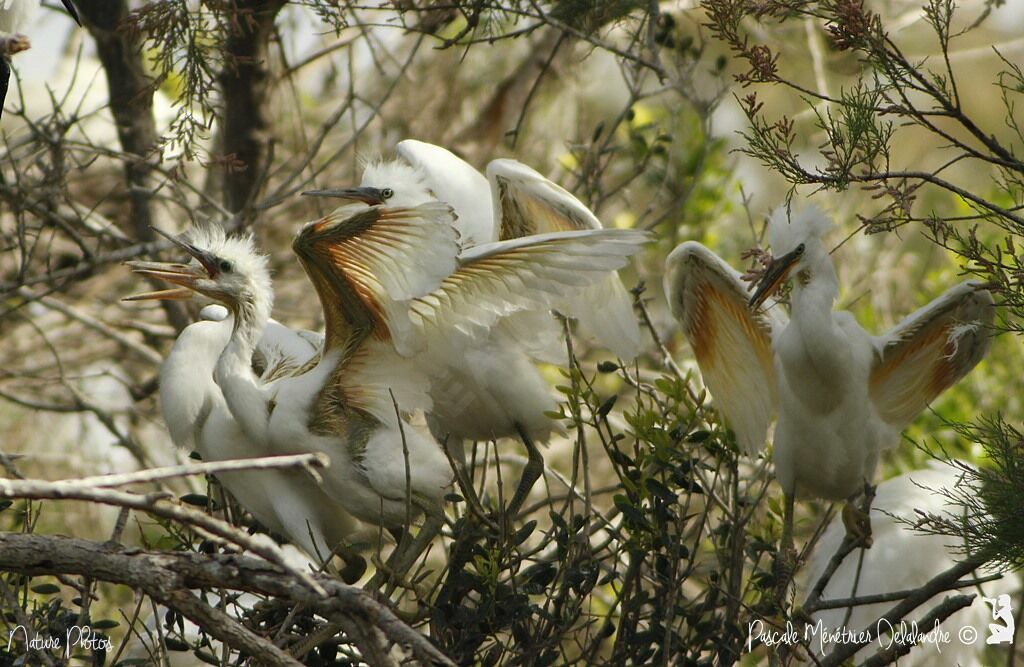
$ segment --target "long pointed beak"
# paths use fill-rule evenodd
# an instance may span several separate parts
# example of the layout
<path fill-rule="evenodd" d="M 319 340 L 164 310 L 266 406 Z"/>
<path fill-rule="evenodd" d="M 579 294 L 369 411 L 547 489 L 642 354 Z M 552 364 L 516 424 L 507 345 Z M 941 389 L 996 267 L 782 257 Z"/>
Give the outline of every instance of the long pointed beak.
<path fill-rule="evenodd" d="M 384 204 L 386 199 L 382 190 L 374 187 L 363 186 L 359 187 L 336 189 L 327 189 L 307 191 L 300 193 L 305 196 L 332 197 L 358 201 L 371 206 Z"/>
<path fill-rule="evenodd" d="M 191 298 L 194 294 L 192 287 L 197 279 L 206 277 L 206 271 L 196 266 L 177 263 L 151 262 L 144 261 L 129 261 L 124 263 L 135 273 L 147 277 L 157 279 L 180 287 L 147 292 L 123 297 L 122 301 L 161 300 L 179 300 Z"/>
<path fill-rule="evenodd" d="M 773 259 L 757 287 L 748 304 L 751 309 L 756 309 L 768 298 L 775 293 L 788 276 L 797 261 L 803 253 L 802 247 L 784 255 Z"/>
<path fill-rule="evenodd" d="M 166 238 L 193 257 L 199 262 L 211 277 L 215 276 L 219 271 L 216 259 L 207 252 L 198 248 L 193 245 L 155 227 L 152 227 L 153 231 Z"/>

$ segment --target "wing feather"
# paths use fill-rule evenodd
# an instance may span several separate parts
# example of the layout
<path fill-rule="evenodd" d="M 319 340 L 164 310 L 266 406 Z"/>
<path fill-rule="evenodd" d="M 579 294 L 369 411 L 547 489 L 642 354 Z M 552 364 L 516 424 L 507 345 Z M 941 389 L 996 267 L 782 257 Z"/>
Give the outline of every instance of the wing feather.
<path fill-rule="evenodd" d="M 323 219 L 307 224 L 294 241 L 293 247 L 320 296 L 325 316 L 327 350 L 357 344 L 360 337 L 371 334 L 378 340 L 387 340 L 391 335 L 388 313 L 395 302 L 403 302 L 436 289 L 456 268 L 458 251 L 457 234 L 452 225 L 454 218 L 451 208 L 439 202 L 431 202 L 414 208 L 349 206 L 341 207 Z"/>
<path fill-rule="evenodd" d="M 706 384 L 720 410 L 736 432 L 738 442 L 743 451 L 753 456 L 763 448 L 776 401 L 776 386 L 771 345 L 773 322 L 761 314 L 752 312 L 747 305 L 751 293 L 741 281 L 738 273 L 703 245 L 695 242 L 686 242 L 675 249 L 668 257 L 665 278 L 665 291 L 672 313 L 680 323 L 693 350 Z"/>
<path fill-rule="evenodd" d="M 493 208 L 486 195 L 489 190 L 488 180 L 474 167 L 444 148 L 416 140 L 405 140 L 398 143 L 396 148 L 398 155 L 425 176 L 427 186 L 437 199 L 450 205 L 458 215 L 455 225 L 460 234 L 463 245 L 468 247 L 498 240 Z"/>
<path fill-rule="evenodd" d="M 993 297 L 975 281 L 967 281 L 952 288 L 930 303 L 907 317 L 885 335 L 874 340 L 878 354 L 870 376 L 870 394 L 880 417 L 897 430 L 902 430 L 939 395 L 966 375 L 986 354 L 991 344 L 990 327 L 994 317 Z"/>
<path fill-rule="evenodd" d="M 490 182 L 494 209 L 494 216 L 499 222 L 499 239 L 506 240 L 533 234 L 590 229 L 599 229 L 604 227 L 597 218 L 586 206 L 570 193 L 526 165 L 512 159 L 500 159 L 491 161 L 487 168 L 487 177 Z"/>
<path fill-rule="evenodd" d="M 496 217 L 500 222 L 500 239 L 507 240 L 531 235 L 565 231 L 603 229 L 601 222 L 586 206 L 570 193 L 531 168 L 515 160 L 499 159 L 491 162 L 487 167 Z M 634 358 L 638 352 L 642 335 L 633 310 L 633 300 L 618 276 L 612 273 L 606 280 L 595 283 L 579 291 L 558 308 L 561 312 L 578 320 L 582 331 L 605 345 L 619 357 Z"/>
<path fill-rule="evenodd" d="M 587 230 L 538 235 L 475 247 L 461 254 L 459 268 L 443 281 L 438 289 L 425 296 L 413 299 L 404 313 L 393 309 L 390 314 L 398 321 L 405 316 L 411 324 L 392 327 L 392 336 L 399 353 L 407 356 L 428 343 L 431 336 L 444 336 L 451 329 L 473 338 L 481 338 L 502 317 L 525 310 L 551 307 L 579 288 L 598 282 L 609 272 L 619 268 L 648 241 L 648 234 L 633 230 Z M 406 331 L 413 335 L 403 339 Z"/>

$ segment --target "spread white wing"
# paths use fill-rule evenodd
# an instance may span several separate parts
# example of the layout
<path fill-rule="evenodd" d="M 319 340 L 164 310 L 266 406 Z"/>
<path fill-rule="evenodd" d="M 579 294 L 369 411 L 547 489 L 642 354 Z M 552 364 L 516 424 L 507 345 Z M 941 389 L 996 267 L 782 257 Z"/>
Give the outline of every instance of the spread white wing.
<path fill-rule="evenodd" d="M 682 326 L 683 331 L 692 348 L 705 382 L 717 406 L 734 429 L 740 448 L 749 455 L 756 455 L 764 446 L 776 399 L 776 387 L 771 340 L 773 326 L 782 326 L 761 313 L 753 313 L 748 306 L 750 292 L 740 279 L 740 274 L 699 242 L 686 242 L 677 247 L 667 258 L 664 286 L 671 311 Z"/>
<path fill-rule="evenodd" d="M 491 162 L 486 169 L 490 183 L 495 217 L 499 222 L 499 239 L 506 240 L 553 232 L 602 229 L 602 224 L 586 206 L 570 193 L 529 167 L 515 160 L 499 159 Z M 612 273 L 602 280 L 580 290 L 569 299 L 556 305 L 559 310 L 579 321 L 581 329 L 597 339 L 619 356 L 625 358 L 635 357 L 640 346 L 641 334 L 633 309 L 633 300 L 616 273 Z"/>
<path fill-rule="evenodd" d="M 967 281 L 950 289 L 942 295 L 907 317 L 886 334 L 873 340 L 879 353 L 870 375 L 870 394 L 880 416 L 897 431 L 901 431 L 940 394 L 967 374 L 986 355 L 991 343 L 991 325 L 994 316 L 993 297 L 975 281 Z"/>
<path fill-rule="evenodd" d="M 400 341 L 399 336 L 407 328 L 424 340 L 456 331 L 473 338 L 480 338 L 502 317 L 525 310 L 533 310 L 562 303 L 579 289 L 606 279 L 607 273 L 622 267 L 649 239 L 646 233 L 633 230 L 609 230 L 597 229 L 535 235 L 476 247 L 463 252 L 459 258 L 459 268 L 444 280 L 437 290 L 411 301 L 407 313 L 412 327 L 398 326 L 392 330 L 399 353 L 410 354 L 419 347 L 415 340 Z"/>
<path fill-rule="evenodd" d="M 450 205 L 457 214 L 455 225 L 460 233 L 462 245 L 466 247 L 497 241 L 498 237 L 491 203 L 487 195 L 489 188 L 487 179 L 471 165 L 442 147 L 414 140 L 405 140 L 397 143 L 397 154 L 412 166 L 417 168 L 426 178 L 428 186 L 437 199 Z"/>

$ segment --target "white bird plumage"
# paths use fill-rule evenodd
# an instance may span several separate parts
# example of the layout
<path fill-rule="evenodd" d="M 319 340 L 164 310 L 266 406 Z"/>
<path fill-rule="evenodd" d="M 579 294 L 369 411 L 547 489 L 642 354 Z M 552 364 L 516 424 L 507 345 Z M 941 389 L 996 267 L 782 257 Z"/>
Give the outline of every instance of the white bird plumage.
<path fill-rule="evenodd" d="M 274 455 L 247 437 L 229 411 L 222 392 L 213 379 L 214 368 L 231 335 L 233 324 L 230 314 L 222 306 L 212 305 L 201 310 L 200 320 L 185 328 L 177 338 L 160 371 L 160 407 L 173 442 L 184 449 L 197 451 L 204 461 L 234 460 Z M 217 474 L 218 480 L 261 524 L 299 547 L 312 559 L 321 560 L 351 534 L 356 526 L 351 517 L 327 496 L 308 474 L 295 470 L 252 470 Z M 318 347 L 295 332 L 271 319 L 257 346 L 255 356 L 267 376 L 286 365 L 301 366 L 318 353 Z"/>
<path fill-rule="evenodd" d="M 403 160 L 379 161 L 366 166 L 360 188 L 309 192 L 392 206 L 417 206 L 445 197 L 469 208 L 469 216 L 458 210 L 453 225 L 458 232 L 459 248 L 455 270 L 433 291 L 414 299 L 407 310 L 389 313 L 389 321 L 396 348 L 431 378 L 431 422 L 438 435 L 457 450 L 463 440 L 484 440 L 520 436 L 529 451 L 530 461 L 510 507 L 515 508 L 524 498 L 525 489 L 540 475 L 541 458 L 532 440 L 545 440 L 559 426 L 545 414 L 557 408 L 549 388 L 530 360 L 554 361 L 562 357 L 560 324 L 548 313 L 553 308 L 569 313 L 582 292 L 618 279 L 615 273 L 647 238 L 641 231 L 592 228 L 563 229 L 499 240 L 488 210 L 480 205 L 480 193 L 465 188 L 481 186 L 481 174 L 442 148 L 416 142 L 401 142 L 400 153 L 408 159 L 411 154 L 445 171 L 429 173 Z M 423 251 L 418 261 L 429 261 L 433 254 Z"/>
<path fill-rule="evenodd" d="M 371 380 L 378 372 L 375 363 L 368 380 L 359 373 L 367 356 L 386 364 L 387 346 L 356 336 L 351 350 L 338 349 L 346 334 L 329 325 L 323 352 L 307 364 L 291 364 L 260 376 L 254 372 L 251 361 L 268 326 L 274 296 L 265 257 L 257 251 L 250 237 L 226 237 L 218 228 L 193 230 L 185 247 L 198 261 L 184 266 L 138 263 L 132 265 L 138 273 L 175 282 L 220 301 L 232 311 L 230 335 L 211 372 L 222 391 L 228 408 L 255 448 L 278 454 L 321 452 L 328 455 L 333 463 L 324 473 L 324 489 L 333 500 L 361 520 L 389 527 L 402 527 L 406 516 L 403 440 L 408 449 L 410 465 L 416 468 L 410 491 L 417 511 L 424 509 L 439 512 L 450 477 L 446 458 L 432 438 L 408 424 L 400 424 L 392 406 L 388 388 L 400 399 L 407 397 L 406 388 L 417 380 L 406 375 L 394 376 L 383 390 Z M 330 421 L 322 412 L 338 408 L 350 420 L 351 432 L 338 433 L 317 422 Z M 345 406 L 331 404 L 336 392 L 344 394 Z"/>
<path fill-rule="evenodd" d="M 819 210 L 810 207 L 788 220 L 783 209 L 772 215 L 768 228 L 774 259 L 756 296 L 741 281 L 738 273 L 701 244 L 689 241 L 676 248 L 666 261 L 665 290 L 671 308 L 691 345 L 706 382 L 746 453 L 755 455 L 764 445 L 772 416 L 777 416 L 774 453 L 777 477 L 786 493 L 833 499 L 846 499 L 872 477 L 879 451 L 897 444 L 901 430 L 940 393 L 963 377 L 983 358 L 990 344 L 988 326 L 993 319 L 992 296 L 975 281 L 964 282 L 908 317 L 883 337 L 874 337 L 865 332 L 850 313 L 831 309 L 838 294 L 838 281 L 822 237 L 831 224 Z M 772 308 L 759 312 L 750 308 L 751 297 L 769 296 L 789 275 L 795 275 L 789 320 Z"/>
<path fill-rule="evenodd" d="M 509 240 L 554 232 L 603 229 L 600 220 L 577 198 L 527 165 L 512 159 L 494 159 L 486 166 L 486 178 L 473 167 L 444 148 L 416 140 L 405 140 L 398 143 L 396 150 L 400 157 L 417 170 L 419 178 L 439 200 L 449 203 L 458 215 L 457 226 L 462 236 L 464 248 L 485 243 Z M 610 273 L 606 279 L 587 286 L 556 304 L 557 310 L 578 320 L 581 331 L 600 342 L 621 358 L 632 359 L 637 355 L 641 338 L 640 329 L 633 311 L 632 300 L 617 273 Z"/>

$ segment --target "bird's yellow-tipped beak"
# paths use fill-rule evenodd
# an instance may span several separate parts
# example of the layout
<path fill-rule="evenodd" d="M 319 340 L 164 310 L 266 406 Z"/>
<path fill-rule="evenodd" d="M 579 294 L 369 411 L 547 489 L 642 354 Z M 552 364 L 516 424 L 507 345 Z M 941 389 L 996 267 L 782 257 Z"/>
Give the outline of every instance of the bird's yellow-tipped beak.
<path fill-rule="evenodd" d="M 797 249 L 778 258 L 773 258 L 769 266 L 749 301 L 750 309 L 756 309 L 768 298 L 775 293 L 786 279 L 798 260 L 803 255 L 803 244 Z"/>
<path fill-rule="evenodd" d="M 171 263 L 139 261 L 129 261 L 124 263 L 135 273 L 146 277 L 153 278 L 179 286 L 168 289 L 152 291 L 123 297 L 122 301 L 161 300 L 181 300 L 191 298 L 194 293 L 192 287 L 197 279 L 206 277 L 206 271 L 200 266 Z"/>

